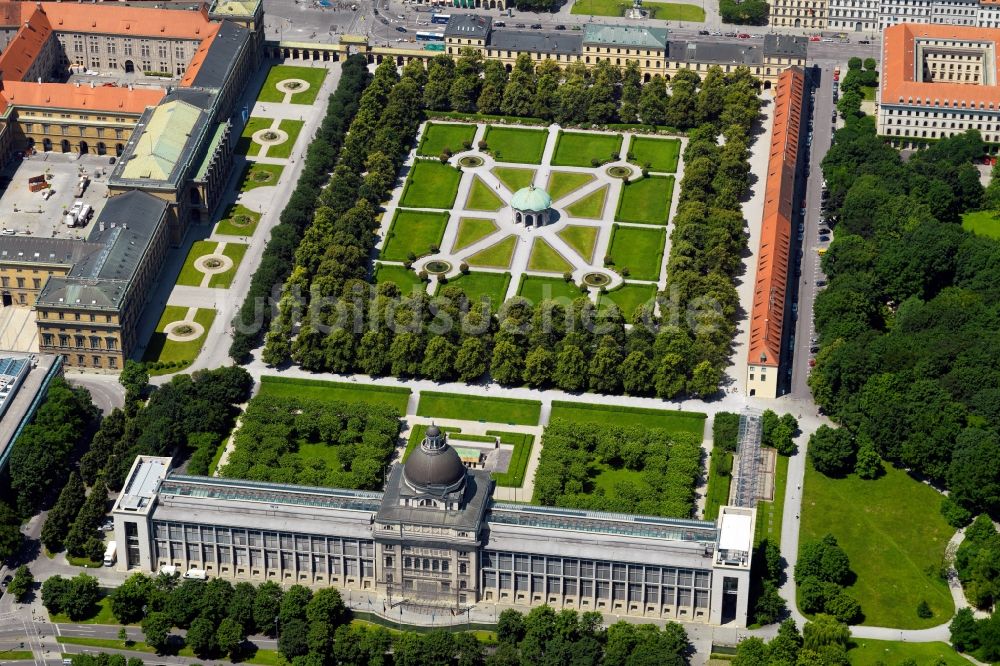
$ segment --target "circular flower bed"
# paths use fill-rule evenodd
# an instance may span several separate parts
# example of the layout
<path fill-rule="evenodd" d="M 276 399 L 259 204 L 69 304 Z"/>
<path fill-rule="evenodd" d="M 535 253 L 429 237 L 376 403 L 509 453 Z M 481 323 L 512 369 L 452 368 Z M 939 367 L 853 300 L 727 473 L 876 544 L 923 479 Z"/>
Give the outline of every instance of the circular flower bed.
<path fill-rule="evenodd" d="M 259 171 L 254 171 L 251 175 L 251 179 L 255 182 L 259 183 L 263 183 L 270 182 L 273 178 L 273 174 L 269 171 L 257 170 Z"/>
<path fill-rule="evenodd" d="M 261 135 L 264 140 L 269 141 L 273 141 L 278 138 L 278 134 L 272 130 L 267 130 Z"/>
<path fill-rule="evenodd" d="M 220 260 L 215 258 L 206 259 L 203 263 L 203 266 L 206 268 L 213 269 L 221 267 L 224 263 Z"/>
<path fill-rule="evenodd" d="M 229 220 L 232 225 L 238 227 L 245 227 L 249 226 L 253 223 L 253 219 L 249 216 L 244 214 L 236 214 Z"/>
<path fill-rule="evenodd" d="M 460 158 L 459 163 L 461 166 L 470 168 L 482 166 L 484 161 L 481 157 L 473 155 L 468 155 Z"/>
<path fill-rule="evenodd" d="M 632 175 L 632 169 L 624 166 L 615 166 L 607 168 L 608 175 L 614 178 L 626 178 Z"/>
<path fill-rule="evenodd" d="M 302 87 L 302 82 L 295 80 L 292 80 L 285 82 L 284 87 L 289 90 L 296 90 Z"/>
<path fill-rule="evenodd" d="M 611 283 L 611 278 L 607 274 L 599 272 L 591 272 L 583 275 L 583 281 L 587 286 L 594 287 L 603 287 Z"/>
<path fill-rule="evenodd" d="M 175 327 L 171 330 L 176 335 L 182 337 L 186 337 L 191 335 L 195 330 L 193 327 L 187 324 L 182 324 Z"/>
<path fill-rule="evenodd" d="M 428 273 L 438 275 L 445 274 L 451 271 L 451 265 L 449 262 L 442 260 L 431 260 L 423 267 Z"/>

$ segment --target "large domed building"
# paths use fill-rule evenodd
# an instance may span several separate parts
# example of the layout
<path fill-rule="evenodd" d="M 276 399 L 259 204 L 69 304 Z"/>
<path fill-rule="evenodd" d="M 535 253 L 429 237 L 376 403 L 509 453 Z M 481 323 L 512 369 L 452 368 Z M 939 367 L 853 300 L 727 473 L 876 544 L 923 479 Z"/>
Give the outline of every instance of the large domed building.
<path fill-rule="evenodd" d="M 544 189 L 535 187 L 533 185 L 517 190 L 511 200 L 511 205 L 515 223 L 522 223 L 526 226 L 545 226 L 551 221 L 551 209 L 552 201 L 551 197 Z"/>
<path fill-rule="evenodd" d="M 409 456 L 403 467 L 403 480 L 413 491 L 438 496 L 444 496 L 459 490 L 464 484 L 466 477 L 466 469 L 456 451 L 447 443 L 445 434 L 435 425 L 431 425 L 427 430 L 421 444 Z"/>

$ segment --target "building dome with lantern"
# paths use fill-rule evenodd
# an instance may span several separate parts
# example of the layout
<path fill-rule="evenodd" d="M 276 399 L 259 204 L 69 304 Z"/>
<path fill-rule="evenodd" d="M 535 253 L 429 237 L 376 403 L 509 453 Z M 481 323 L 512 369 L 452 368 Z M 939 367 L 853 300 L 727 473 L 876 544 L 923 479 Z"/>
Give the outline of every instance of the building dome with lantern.
<path fill-rule="evenodd" d="M 551 211 L 552 198 L 544 189 L 531 186 L 519 190 L 512 196 L 511 203 L 515 223 L 522 223 L 526 226 L 543 226 L 549 223 Z"/>

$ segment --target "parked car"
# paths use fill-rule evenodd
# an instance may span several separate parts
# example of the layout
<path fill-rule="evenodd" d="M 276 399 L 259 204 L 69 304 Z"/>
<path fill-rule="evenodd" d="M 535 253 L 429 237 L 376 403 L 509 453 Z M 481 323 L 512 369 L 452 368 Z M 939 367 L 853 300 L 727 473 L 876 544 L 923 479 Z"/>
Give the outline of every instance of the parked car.
<path fill-rule="evenodd" d="M 862 45 L 868 45 L 872 42 L 869 40 L 859 40 L 859 42 L 858 43 Z"/>
<path fill-rule="evenodd" d="M 566 26 L 562 24 L 557 24 L 554 29 L 557 30 L 566 30 Z"/>
<path fill-rule="evenodd" d="M 11 575 L 7 575 L 3 578 L 2 583 L 2 587 L 6 588 L 12 580 L 13 577 Z"/>
<path fill-rule="evenodd" d="M 530 26 L 532 30 L 533 29 L 537 30 L 542 28 L 542 26 L 543 25 L 535 23 L 537 24 L 533 24 Z"/>
<path fill-rule="evenodd" d="M 406 28 L 402 26 L 397 26 L 396 29 L 397 32 L 405 33 L 408 32 Z"/>
<path fill-rule="evenodd" d="M 817 345 L 812 345 L 809 350 L 811 354 L 815 354 L 819 352 L 819 346 Z"/>
<path fill-rule="evenodd" d="M 814 35 L 809 37 L 809 41 L 814 42 L 820 42 L 822 38 L 818 35 Z"/>
<path fill-rule="evenodd" d="M 706 36 L 712 34 L 707 30 L 699 30 L 698 33 L 700 35 Z"/>
<path fill-rule="evenodd" d="M 746 33 L 740 33 L 736 36 L 740 39 L 748 39 L 751 37 L 750 34 Z"/>
<path fill-rule="evenodd" d="M 503 21 L 494 21 L 493 24 L 494 27 L 506 27 L 506 23 Z"/>
<path fill-rule="evenodd" d="M 710 34 L 713 36 L 723 36 L 723 33 L 720 31 L 712 31 Z"/>
<path fill-rule="evenodd" d="M 815 367 L 816 363 L 816 359 L 814 358 L 810 358 L 809 361 L 809 366 L 810 368 Z"/>
<path fill-rule="evenodd" d="M 822 227 L 818 230 L 820 234 L 829 234 L 831 230 L 825 227 Z"/>
<path fill-rule="evenodd" d="M 738 33 L 734 32 L 727 32 L 723 34 L 726 37 L 736 37 Z"/>
<path fill-rule="evenodd" d="M 820 280 L 816 280 L 816 286 L 821 287 L 825 287 L 827 283 L 828 282 L 824 279 L 818 279 Z"/>
<path fill-rule="evenodd" d="M 526 26 L 526 25 L 522 23 L 519 23 L 514 26 L 516 28 L 525 28 Z"/>

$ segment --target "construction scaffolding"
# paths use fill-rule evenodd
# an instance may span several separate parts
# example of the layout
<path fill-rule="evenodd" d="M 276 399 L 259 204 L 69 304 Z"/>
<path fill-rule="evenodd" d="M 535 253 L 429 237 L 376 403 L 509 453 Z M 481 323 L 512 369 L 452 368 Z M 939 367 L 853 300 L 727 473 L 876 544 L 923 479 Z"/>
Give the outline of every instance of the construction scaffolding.
<path fill-rule="evenodd" d="M 733 471 L 735 490 L 730 500 L 732 506 L 754 508 L 759 496 L 758 482 L 760 478 L 762 427 L 762 413 L 757 410 L 746 409 L 740 416 L 738 443 Z"/>

